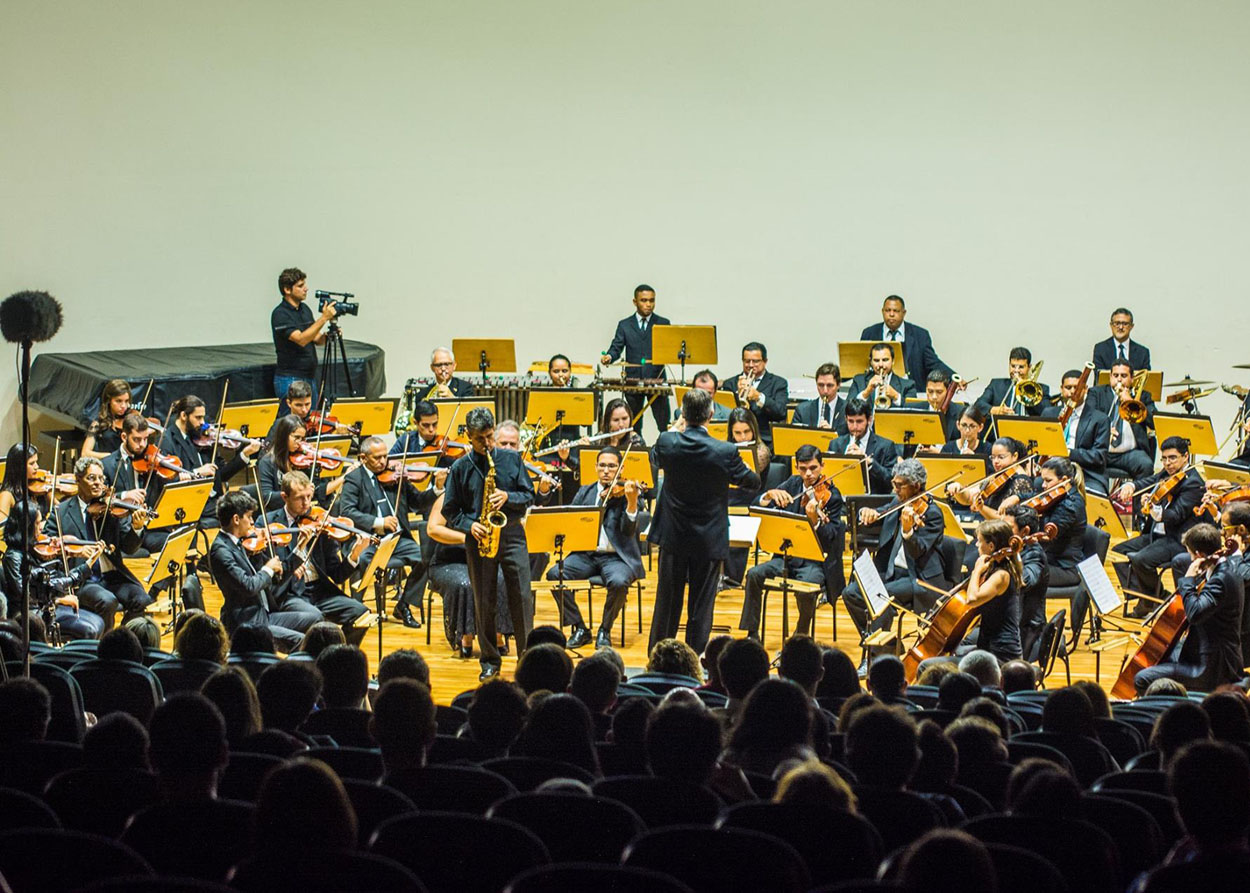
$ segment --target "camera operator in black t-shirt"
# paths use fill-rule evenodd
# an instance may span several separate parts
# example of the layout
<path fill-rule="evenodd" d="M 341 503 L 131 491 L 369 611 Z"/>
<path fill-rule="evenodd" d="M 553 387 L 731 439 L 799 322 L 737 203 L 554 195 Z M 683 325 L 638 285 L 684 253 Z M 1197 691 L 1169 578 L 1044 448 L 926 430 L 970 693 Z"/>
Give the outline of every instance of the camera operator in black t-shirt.
<path fill-rule="evenodd" d="M 325 302 L 318 317 L 314 318 L 311 308 L 305 303 L 308 293 L 305 273 L 296 267 L 282 270 L 278 280 L 282 301 L 271 313 L 271 322 L 277 360 L 274 378 L 275 395 L 284 402 L 291 381 L 304 380 L 314 389 L 312 405 L 316 405 L 315 380 L 317 357 L 315 346 L 323 345 L 326 336 L 322 328 L 336 316 L 335 302 Z"/>

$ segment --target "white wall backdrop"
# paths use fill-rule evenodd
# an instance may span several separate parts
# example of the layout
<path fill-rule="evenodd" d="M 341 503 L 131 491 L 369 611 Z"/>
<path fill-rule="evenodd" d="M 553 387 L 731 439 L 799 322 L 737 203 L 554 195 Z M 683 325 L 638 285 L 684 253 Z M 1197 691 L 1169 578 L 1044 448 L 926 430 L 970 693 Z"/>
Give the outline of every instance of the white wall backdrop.
<path fill-rule="evenodd" d="M 301 265 L 315 287 L 356 291 L 363 313 L 346 324 L 347 336 L 383 345 L 392 392 L 427 365 L 429 348 L 457 336 L 514 337 L 524 361 L 562 351 L 587 362 L 605 345 L 640 280 L 658 288 L 659 312 L 677 321 L 718 323 L 723 371 L 734 371 L 738 346 L 752 338 L 769 344 L 772 370 L 795 377 L 832 356 L 837 340 L 855 337 L 891 291 L 906 297 L 911 319 L 932 329 L 940 354 L 966 377 L 1001 374 L 1009 347 L 1024 342 L 1046 363 L 1046 381 L 1085 361 L 1117 304 L 1135 309 L 1138 335 L 1167 373 L 1250 383 L 1229 366 L 1250 361 L 1245 275 L 1250 201 L 1250 5 L 1238 0 L 1178 3 L 1163 0 L 927 2 L 649 2 L 283 2 L 116 0 L 8 4 L 0 30 L 0 292 L 45 287 L 65 304 L 66 326 L 46 351 L 264 341 L 280 268 Z M 1 435 L 15 436 L 14 374 L 0 370 Z M 1222 434 L 1235 402 L 1222 395 L 1208 400 Z"/>

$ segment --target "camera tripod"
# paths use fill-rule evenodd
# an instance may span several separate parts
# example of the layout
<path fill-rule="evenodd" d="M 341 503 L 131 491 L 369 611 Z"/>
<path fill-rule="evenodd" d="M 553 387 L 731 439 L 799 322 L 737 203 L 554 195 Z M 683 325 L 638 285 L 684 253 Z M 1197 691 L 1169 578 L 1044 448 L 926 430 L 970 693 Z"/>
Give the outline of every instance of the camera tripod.
<path fill-rule="evenodd" d="M 326 401 L 331 402 L 340 395 L 336 391 L 337 372 L 340 367 L 347 386 L 348 396 L 357 397 L 352 380 L 341 328 L 336 321 L 331 320 L 326 329 L 326 334 L 322 349 L 316 393 L 318 401 L 325 405 Z"/>

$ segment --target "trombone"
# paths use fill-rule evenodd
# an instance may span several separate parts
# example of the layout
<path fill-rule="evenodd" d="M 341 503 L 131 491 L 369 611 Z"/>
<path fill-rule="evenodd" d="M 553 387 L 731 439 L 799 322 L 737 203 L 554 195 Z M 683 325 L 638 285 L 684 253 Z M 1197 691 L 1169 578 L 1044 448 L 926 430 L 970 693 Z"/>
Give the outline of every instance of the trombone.
<path fill-rule="evenodd" d="M 1016 403 L 1026 407 L 1036 406 L 1042 402 L 1044 395 L 1042 387 L 1038 381 L 1044 362 L 1039 360 L 1036 364 L 1032 365 L 1024 377 L 1010 385 L 1007 389 L 999 405 L 1005 407 L 1010 397 L 1014 396 Z"/>
<path fill-rule="evenodd" d="M 1143 424 L 1147 417 L 1147 408 L 1145 404 L 1140 398 L 1147 376 L 1147 370 L 1143 369 L 1134 375 L 1130 388 L 1130 396 L 1126 399 L 1121 400 L 1118 412 L 1121 419 L 1132 424 Z"/>

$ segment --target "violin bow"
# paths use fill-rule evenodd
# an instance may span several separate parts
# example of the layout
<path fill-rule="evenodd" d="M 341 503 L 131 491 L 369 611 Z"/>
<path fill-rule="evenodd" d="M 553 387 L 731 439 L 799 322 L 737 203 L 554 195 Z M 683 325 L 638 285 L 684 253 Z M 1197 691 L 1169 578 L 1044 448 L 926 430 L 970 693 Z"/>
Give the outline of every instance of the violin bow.
<path fill-rule="evenodd" d="M 253 474 L 254 482 L 256 484 L 260 514 L 266 535 L 268 549 L 271 558 L 277 558 L 268 520 L 266 507 L 263 500 L 263 493 L 259 483 L 259 478 L 257 468 L 254 464 L 251 469 Z"/>
<path fill-rule="evenodd" d="M 227 394 L 230 381 L 228 376 L 223 383 L 222 395 L 217 418 L 216 427 L 213 440 L 213 447 L 211 455 L 210 464 L 215 465 L 220 442 Z"/>
<path fill-rule="evenodd" d="M 158 459 L 153 459 L 146 479 L 143 488 L 146 492 L 149 486 L 159 464 Z M 164 433 L 168 435 L 170 421 L 172 417 L 174 404 L 171 402 L 170 406 L 167 412 L 163 429 Z M 156 447 L 158 457 L 160 453 L 160 443 L 164 435 L 158 439 Z"/>
<path fill-rule="evenodd" d="M 146 414 L 147 404 L 151 394 L 154 384 L 154 378 L 150 378 L 145 390 L 144 397 L 137 407 L 141 414 Z"/>
<path fill-rule="evenodd" d="M 877 520 L 879 521 L 883 518 L 898 512 L 927 495 L 933 496 L 937 490 L 944 487 L 949 483 L 959 476 L 960 472 L 956 472 L 934 486 L 929 488 L 894 507 L 878 515 Z"/>
<path fill-rule="evenodd" d="M 51 510 L 54 520 L 58 539 L 61 543 L 60 555 L 64 573 L 69 574 L 68 558 L 64 548 L 64 539 L 62 521 L 60 514 L 57 510 L 56 499 L 56 486 L 57 474 L 56 470 L 59 466 L 59 456 L 61 448 L 61 440 L 58 435 L 55 439 L 52 480 L 53 479 L 50 501 Z M 33 542 L 33 531 L 29 531 L 30 535 L 28 542 Z M 84 527 L 88 519 L 84 516 Z M 27 507 L 28 515 L 30 507 L 28 503 Z"/>

